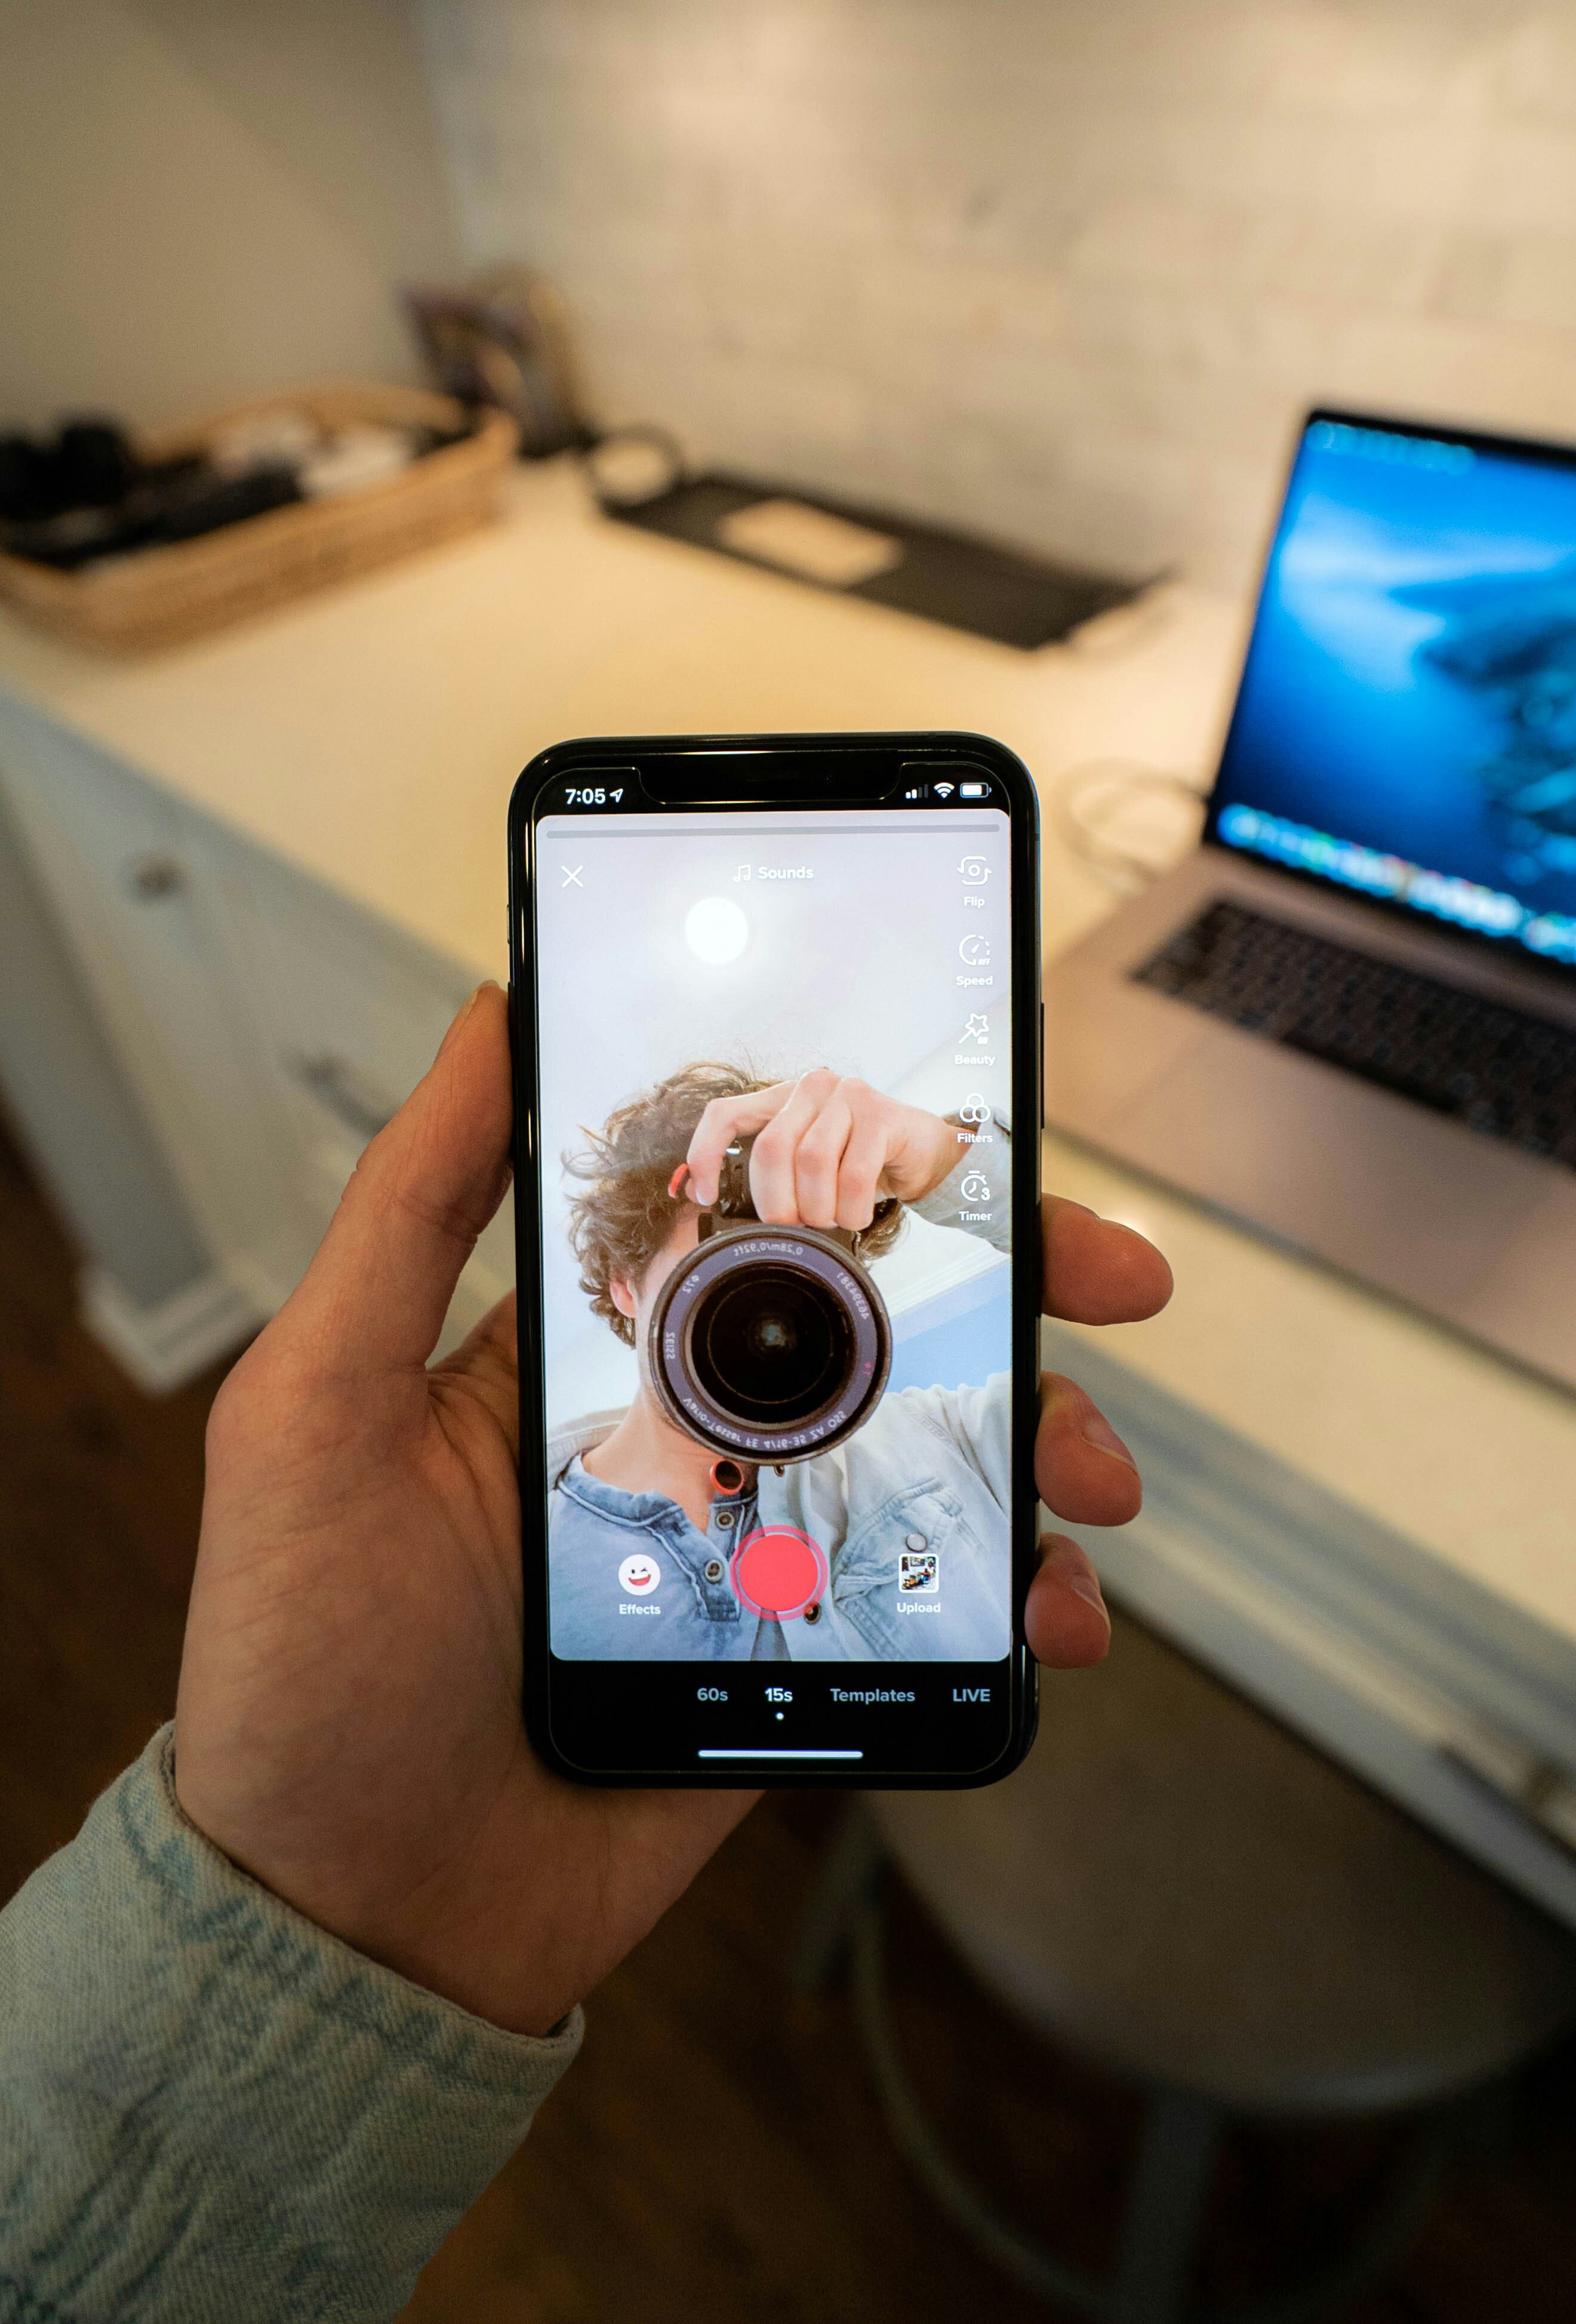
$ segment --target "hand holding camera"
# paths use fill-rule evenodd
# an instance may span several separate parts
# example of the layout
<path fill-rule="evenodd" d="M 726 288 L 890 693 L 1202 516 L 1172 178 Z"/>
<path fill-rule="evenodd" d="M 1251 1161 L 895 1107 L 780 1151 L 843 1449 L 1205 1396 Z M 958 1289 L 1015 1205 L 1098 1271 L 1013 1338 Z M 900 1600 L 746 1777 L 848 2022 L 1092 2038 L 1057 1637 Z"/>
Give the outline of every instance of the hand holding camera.
<path fill-rule="evenodd" d="M 687 1194 L 705 1209 L 717 1203 L 726 1149 L 745 1137 L 753 1137 L 748 1179 L 756 1217 L 764 1222 L 858 1231 L 870 1226 L 880 1198 L 916 1202 L 937 1187 L 957 1164 L 961 1151 L 957 1129 L 936 1115 L 887 1096 L 863 1082 L 821 1068 L 743 1096 L 714 1100 L 705 1111 L 688 1149 Z"/>
<path fill-rule="evenodd" d="M 781 1465 L 826 1452 L 857 1430 L 878 1406 L 891 1366 L 891 1328 L 883 1298 L 860 1259 L 862 1235 L 901 1198 L 918 1200 L 944 1180 L 957 1160 L 957 1130 L 938 1118 L 824 1068 L 746 1094 L 714 1100 L 706 1108 L 670 1190 L 703 1204 L 698 1245 L 669 1275 L 653 1308 L 647 1337 L 647 1374 L 669 1420 L 718 1455 Z"/>

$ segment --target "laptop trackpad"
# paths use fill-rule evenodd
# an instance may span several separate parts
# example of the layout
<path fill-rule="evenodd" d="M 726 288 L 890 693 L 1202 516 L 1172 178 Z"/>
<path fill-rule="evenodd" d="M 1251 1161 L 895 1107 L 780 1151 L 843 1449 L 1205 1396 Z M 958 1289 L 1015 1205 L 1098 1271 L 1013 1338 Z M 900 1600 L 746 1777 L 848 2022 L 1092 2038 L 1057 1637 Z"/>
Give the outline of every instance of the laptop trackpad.
<path fill-rule="evenodd" d="M 1211 1026 L 1183 1058 L 1162 1073 L 1108 1125 L 1112 1142 L 1142 1166 L 1326 1259 L 1427 1305 L 1458 1300 L 1494 1260 L 1508 1236 L 1548 1192 L 1547 1172 L 1533 1160 L 1439 1120 L 1405 1100 L 1378 1092 L 1341 1071 L 1280 1050 L 1273 1043 Z"/>

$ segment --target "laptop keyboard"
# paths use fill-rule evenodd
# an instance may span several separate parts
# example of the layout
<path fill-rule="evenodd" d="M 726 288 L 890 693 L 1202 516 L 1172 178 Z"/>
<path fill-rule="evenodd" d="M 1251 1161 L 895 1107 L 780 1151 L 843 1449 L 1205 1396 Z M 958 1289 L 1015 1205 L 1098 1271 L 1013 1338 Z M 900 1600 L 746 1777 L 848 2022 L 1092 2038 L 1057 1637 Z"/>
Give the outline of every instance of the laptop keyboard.
<path fill-rule="evenodd" d="M 1134 980 L 1236 1025 L 1344 1068 L 1488 1135 L 1576 1168 L 1576 1032 L 1230 903 L 1217 900 L 1133 973 Z"/>

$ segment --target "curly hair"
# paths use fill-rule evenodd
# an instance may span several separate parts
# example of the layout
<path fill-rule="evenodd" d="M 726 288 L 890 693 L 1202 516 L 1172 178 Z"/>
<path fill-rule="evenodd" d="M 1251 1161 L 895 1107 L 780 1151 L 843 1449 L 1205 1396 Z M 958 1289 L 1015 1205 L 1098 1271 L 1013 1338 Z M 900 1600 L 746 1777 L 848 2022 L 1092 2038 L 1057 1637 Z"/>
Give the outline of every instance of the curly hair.
<path fill-rule="evenodd" d="M 688 1199 L 668 1191 L 706 1106 L 714 1100 L 745 1096 L 773 1084 L 735 1065 L 701 1061 L 684 1067 L 616 1109 L 599 1132 L 585 1130 L 586 1149 L 562 1157 L 565 1171 L 585 1187 L 570 1198 L 569 1241 L 580 1266 L 580 1287 L 619 1339 L 634 1346 L 635 1326 L 615 1305 L 610 1286 L 615 1275 L 639 1284 L 668 1238 Z M 873 1223 L 860 1236 L 860 1255 L 868 1260 L 889 1249 L 903 1223 L 901 1204 L 879 1204 Z"/>

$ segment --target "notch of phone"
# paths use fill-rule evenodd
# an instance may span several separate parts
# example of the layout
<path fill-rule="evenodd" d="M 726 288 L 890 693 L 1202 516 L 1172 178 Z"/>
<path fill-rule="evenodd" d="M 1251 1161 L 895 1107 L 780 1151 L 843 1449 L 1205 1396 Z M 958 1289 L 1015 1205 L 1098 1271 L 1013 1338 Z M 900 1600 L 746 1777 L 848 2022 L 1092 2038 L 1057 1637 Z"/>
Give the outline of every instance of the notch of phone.
<path fill-rule="evenodd" d="M 899 755 L 887 749 L 770 752 L 757 748 L 724 746 L 712 751 L 677 751 L 645 761 L 641 772 L 650 797 L 665 805 L 716 807 L 775 801 L 797 804 L 872 805 L 895 797 L 903 766 Z"/>

